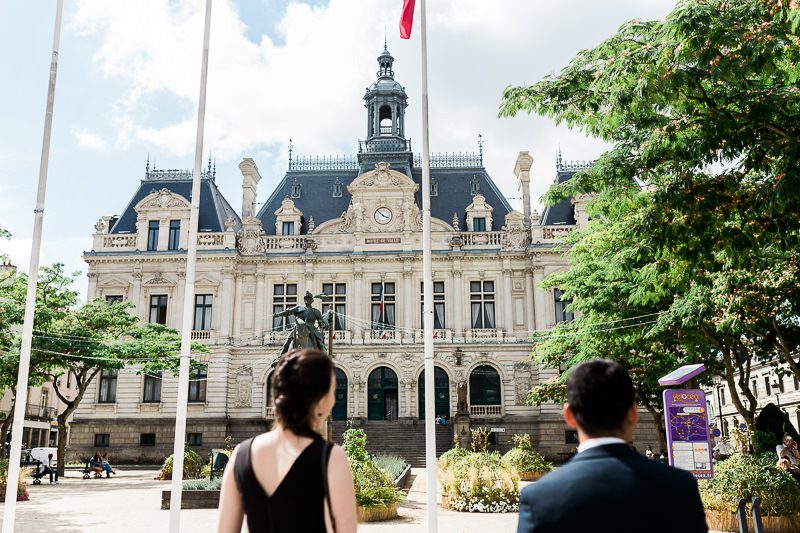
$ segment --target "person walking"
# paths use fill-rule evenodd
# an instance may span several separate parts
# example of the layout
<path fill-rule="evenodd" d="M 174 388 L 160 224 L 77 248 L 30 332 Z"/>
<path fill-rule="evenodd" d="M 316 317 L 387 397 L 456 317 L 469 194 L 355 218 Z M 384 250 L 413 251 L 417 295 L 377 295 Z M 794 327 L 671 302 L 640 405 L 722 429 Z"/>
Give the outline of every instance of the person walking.
<path fill-rule="evenodd" d="M 579 441 L 578 454 L 563 466 L 523 489 L 520 495 L 519 533 L 610 531 L 617 533 L 706 533 L 708 529 L 696 481 L 691 474 L 647 459 L 627 446 L 638 420 L 638 412 L 631 380 L 624 368 L 616 362 L 599 359 L 582 363 L 571 370 L 567 380 L 567 402 L 564 407 L 564 417 L 567 425 L 577 429 Z"/>
<path fill-rule="evenodd" d="M 354 533 L 358 527 L 353 479 L 346 455 L 340 447 L 327 442 L 319 434 L 335 402 L 335 376 L 333 362 L 323 351 L 305 349 L 284 354 L 272 377 L 276 422 L 272 430 L 242 442 L 235 449 L 223 476 L 217 533 L 240 533 L 245 516 L 249 532 L 279 533 L 292 531 L 314 533 L 323 532 Z"/>

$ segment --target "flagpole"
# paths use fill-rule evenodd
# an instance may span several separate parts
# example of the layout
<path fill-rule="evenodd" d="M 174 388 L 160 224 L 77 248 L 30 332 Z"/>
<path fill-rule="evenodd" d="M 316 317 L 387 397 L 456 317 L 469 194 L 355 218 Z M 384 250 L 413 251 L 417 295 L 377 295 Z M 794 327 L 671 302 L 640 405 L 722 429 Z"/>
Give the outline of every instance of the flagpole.
<path fill-rule="evenodd" d="M 58 58 L 63 4 L 63 0 L 58 0 L 55 21 L 44 129 L 39 171 L 38 189 L 34 214 L 34 225 L 28 274 L 27 287 L 16 392 L 5 500 L 5 510 L 2 528 L 2 533 L 12 533 L 15 528 L 17 489 L 20 473 L 21 446 L 24 426 L 30 365 L 30 360 L 42 235 L 44 208 L 47 181 Z"/>
<path fill-rule="evenodd" d="M 431 238 L 430 181 L 430 160 L 428 110 L 427 47 L 426 12 L 426 0 L 420 0 L 421 45 L 422 125 L 422 193 L 423 235 L 423 283 L 424 349 L 425 419 L 427 490 L 427 520 L 429 533 L 436 533 L 438 529 L 437 496 L 437 480 L 435 418 L 435 409 L 433 331 L 434 326 Z"/>
<path fill-rule="evenodd" d="M 173 533 L 180 533 L 180 514 L 181 510 L 184 454 L 191 348 L 191 334 L 192 328 L 197 248 L 197 239 L 203 146 L 210 31 L 212 0 L 206 0 L 205 18 L 198 113 L 194 168 L 192 179 L 190 218 L 189 224 L 184 298 L 182 318 L 180 360 L 174 441 L 172 481 L 171 487 L 169 531 Z"/>

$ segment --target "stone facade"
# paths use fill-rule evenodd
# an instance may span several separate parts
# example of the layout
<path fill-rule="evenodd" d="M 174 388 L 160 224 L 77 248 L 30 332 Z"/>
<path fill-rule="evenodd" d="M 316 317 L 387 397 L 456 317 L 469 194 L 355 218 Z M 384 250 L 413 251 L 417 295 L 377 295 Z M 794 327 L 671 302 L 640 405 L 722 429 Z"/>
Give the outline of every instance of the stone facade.
<path fill-rule="evenodd" d="M 261 177 L 254 161 L 246 157 L 241 164 L 243 194 L 241 219 L 216 189 L 214 171 L 204 171 L 198 239 L 195 328 L 192 337 L 210 344 L 206 377 L 197 378 L 206 392 L 189 403 L 187 439 L 203 452 L 222 447 L 227 433 L 237 441 L 264 429 L 275 416 L 269 395 L 269 374 L 286 336 L 285 322 L 273 314 L 301 302 L 305 291 L 332 295 L 320 304 L 336 308 L 333 354 L 338 370 L 339 393 L 333 415 L 338 419 L 386 420 L 386 424 L 400 423 L 420 417 L 419 386 L 423 365 L 423 337 L 421 326 L 422 247 L 420 197 L 421 172 L 403 134 L 405 93 L 393 79 L 392 57 L 385 51 L 379 58 L 379 80 L 367 91 L 368 139 L 360 143 L 358 159 L 290 160 L 289 171 L 256 214 L 256 190 Z M 506 447 L 513 432 L 530 432 L 535 445 L 552 457 L 569 450 L 559 405 L 526 406 L 527 390 L 558 373 L 530 363 L 530 333 L 553 327 L 564 315 L 553 291 L 538 287 L 546 275 L 567 268 L 558 245 L 577 226 L 571 204 L 563 213 L 531 213 L 529 188 L 533 159 L 521 151 L 513 168 L 524 200 L 523 213 L 513 210 L 483 169 L 482 155 L 432 157 L 432 227 L 437 415 L 454 416 L 459 406 L 459 385 L 465 392 L 463 410 L 469 414 L 468 425 L 497 428 L 497 446 Z M 83 256 L 88 264 L 89 298 L 123 298 L 133 301 L 138 318 L 180 328 L 185 282 L 189 173 L 148 169 L 130 208 L 119 217 L 104 217 L 97 223 L 93 248 Z M 177 389 L 175 376 L 147 377 L 128 369 L 97 383 L 86 394 L 72 424 L 72 455 L 86 455 L 102 444 L 117 460 L 155 458 L 171 453 Z M 567 176 L 559 166 L 557 180 Z"/>

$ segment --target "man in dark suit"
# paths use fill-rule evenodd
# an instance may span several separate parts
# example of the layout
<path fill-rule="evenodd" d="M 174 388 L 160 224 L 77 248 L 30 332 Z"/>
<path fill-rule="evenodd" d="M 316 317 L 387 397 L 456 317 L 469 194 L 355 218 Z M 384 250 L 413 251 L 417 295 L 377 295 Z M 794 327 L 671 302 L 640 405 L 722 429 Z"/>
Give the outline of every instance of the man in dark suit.
<path fill-rule="evenodd" d="M 704 533 L 708 531 L 696 481 L 691 474 L 644 458 L 629 448 L 638 416 L 632 382 L 622 365 L 608 360 L 593 360 L 581 364 L 572 369 L 567 380 L 567 403 L 564 408 L 564 417 L 567 425 L 577 429 L 580 444 L 578 454 L 561 467 L 521 491 L 518 533 L 580 532 L 649 533 Z"/>

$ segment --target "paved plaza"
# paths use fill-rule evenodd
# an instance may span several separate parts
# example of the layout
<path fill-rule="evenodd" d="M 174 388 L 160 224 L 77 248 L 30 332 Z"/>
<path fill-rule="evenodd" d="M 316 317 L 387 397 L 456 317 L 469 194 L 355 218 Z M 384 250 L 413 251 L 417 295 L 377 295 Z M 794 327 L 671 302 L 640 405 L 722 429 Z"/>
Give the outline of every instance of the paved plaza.
<path fill-rule="evenodd" d="M 154 481 L 155 471 L 125 471 L 121 468 L 119 475 L 113 478 L 83 480 L 78 472 L 69 472 L 59 485 L 51 485 L 47 482 L 37 486 L 28 485 L 32 500 L 18 503 L 16 530 L 28 533 L 69 533 L 100 532 L 129 533 L 167 530 L 169 511 L 160 511 L 161 491 L 170 487 L 169 481 Z M 371 533 L 394 532 L 425 533 L 425 469 L 412 469 L 412 484 L 405 502 L 400 506 L 398 519 L 380 523 L 360 524 L 359 531 Z M 516 531 L 517 513 L 497 514 L 463 513 L 439 510 L 439 530 L 444 533 L 490 532 L 495 533 Z M 217 509 L 207 510 L 183 510 L 182 515 L 182 531 L 193 533 L 210 533 L 216 530 Z M 0 517 L 4 506 L 0 503 Z"/>

